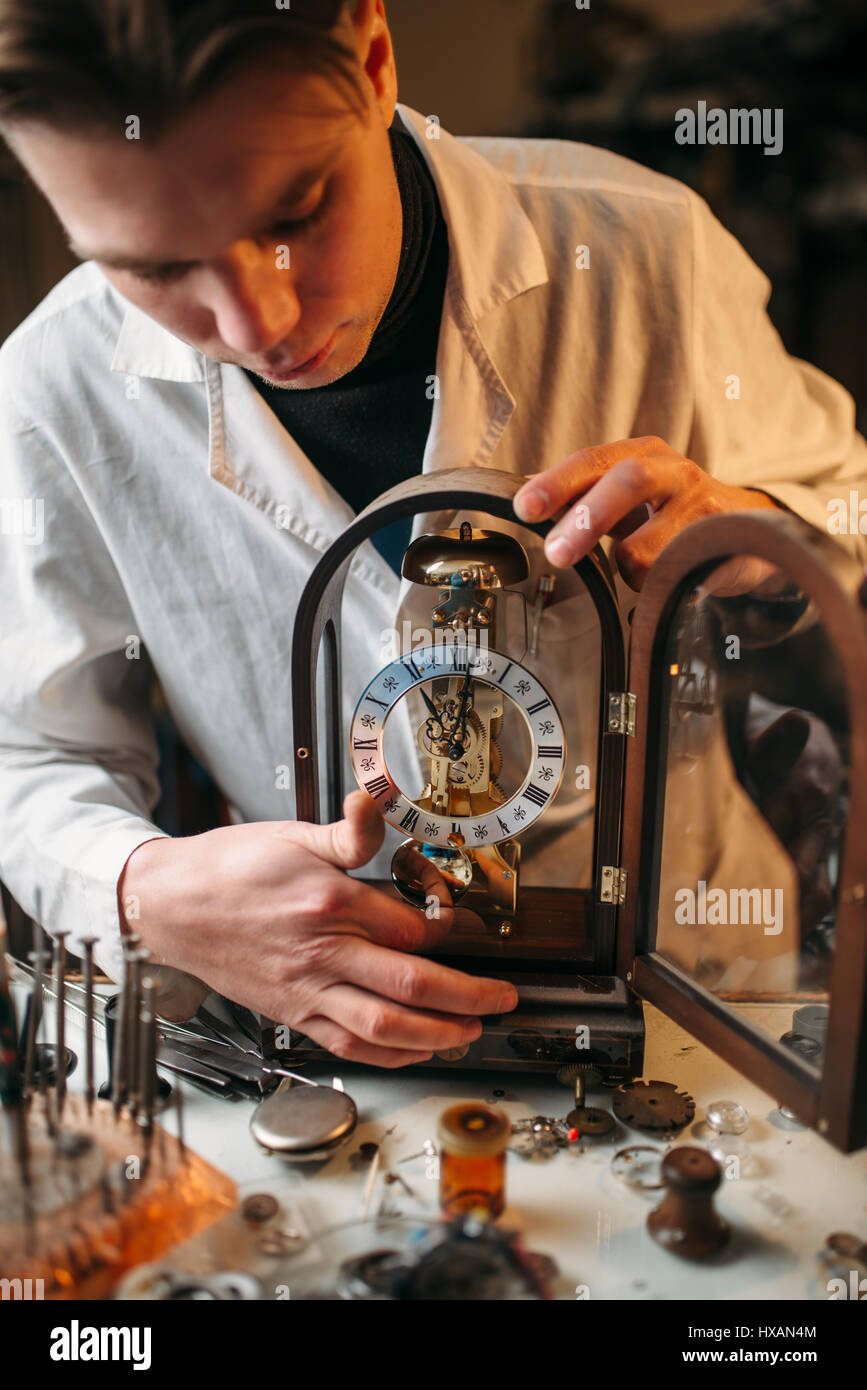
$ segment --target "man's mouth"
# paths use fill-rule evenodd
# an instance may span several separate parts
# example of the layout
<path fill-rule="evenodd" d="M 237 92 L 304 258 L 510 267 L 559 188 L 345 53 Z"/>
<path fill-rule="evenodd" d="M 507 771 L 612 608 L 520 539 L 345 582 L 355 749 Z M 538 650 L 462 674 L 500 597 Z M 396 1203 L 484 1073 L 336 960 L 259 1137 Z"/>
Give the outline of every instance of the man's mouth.
<path fill-rule="evenodd" d="M 271 380 L 278 381 L 288 381 L 312 373 L 322 365 L 331 351 L 339 330 L 335 330 L 328 342 L 313 355 L 297 362 L 290 367 L 271 366 L 267 364 L 260 370 L 259 374 Z"/>

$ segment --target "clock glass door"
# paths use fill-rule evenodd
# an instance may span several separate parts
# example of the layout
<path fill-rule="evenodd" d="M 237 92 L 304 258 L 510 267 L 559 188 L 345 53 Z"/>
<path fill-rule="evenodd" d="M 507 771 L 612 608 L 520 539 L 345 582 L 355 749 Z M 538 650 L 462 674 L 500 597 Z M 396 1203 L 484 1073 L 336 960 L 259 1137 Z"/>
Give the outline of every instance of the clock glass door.
<path fill-rule="evenodd" d="M 792 519 L 752 523 L 754 546 L 744 547 L 744 519 L 722 518 L 695 528 L 667 551 L 637 613 L 632 667 L 642 707 L 642 758 L 630 759 L 625 849 L 638 863 L 631 913 L 634 959 L 623 966 L 636 988 L 772 1092 L 798 1116 L 845 1146 L 855 1143 L 864 1118 L 858 1079 L 863 1064 L 864 890 L 867 847 L 863 833 L 864 718 L 867 699 L 867 644 L 855 588 L 861 573 L 830 540 L 817 551 L 808 528 Z M 642 762 L 641 818 L 629 809 Z"/>

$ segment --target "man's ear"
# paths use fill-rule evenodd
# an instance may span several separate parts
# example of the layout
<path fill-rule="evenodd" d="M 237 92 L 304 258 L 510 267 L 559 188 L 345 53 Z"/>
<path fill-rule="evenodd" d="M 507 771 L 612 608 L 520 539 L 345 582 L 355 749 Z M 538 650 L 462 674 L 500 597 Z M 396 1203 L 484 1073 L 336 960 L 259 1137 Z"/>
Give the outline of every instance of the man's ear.
<path fill-rule="evenodd" d="M 356 0 L 355 4 L 350 6 L 351 20 L 354 31 L 354 41 L 360 64 L 373 87 L 377 104 L 380 108 L 386 128 L 392 124 L 397 97 L 397 78 L 393 48 L 384 8 L 383 0 Z"/>

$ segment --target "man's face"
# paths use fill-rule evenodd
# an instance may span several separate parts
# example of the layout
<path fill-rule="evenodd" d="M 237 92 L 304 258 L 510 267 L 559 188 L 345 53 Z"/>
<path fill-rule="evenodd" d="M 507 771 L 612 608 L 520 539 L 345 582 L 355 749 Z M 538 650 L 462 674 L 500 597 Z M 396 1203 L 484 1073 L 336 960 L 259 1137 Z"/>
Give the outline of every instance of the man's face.
<path fill-rule="evenodd" d="M 370 86 L 367 121 L 346 108 L 327 77 L 300 73 L 275 59 L 266 65 L 257 63 L 227 81 L 153 143 L 116 134 L 70 133 L 34 124 L 20 125 L 12 132 L 12 146 L 52 204 L 79 256 L 96 260 L 118 291 L 167 329 L 214 360 L 236 364 L 277 385 L 298 389 L 321 386 L 341 377 L 361 362 L 391 294 L 399 259 L 402 217 L 387 128 L 393 103 Z"/>

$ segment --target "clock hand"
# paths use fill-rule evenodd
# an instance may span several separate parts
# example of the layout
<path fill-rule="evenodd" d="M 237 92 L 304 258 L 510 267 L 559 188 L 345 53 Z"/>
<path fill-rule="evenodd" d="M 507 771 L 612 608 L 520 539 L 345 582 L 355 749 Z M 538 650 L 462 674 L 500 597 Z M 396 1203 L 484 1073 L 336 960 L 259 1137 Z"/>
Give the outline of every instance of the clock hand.
<path fill-rule="evenodd" d="M 472 677 L 469 670 L 466 676 L 457 717 L 455 722 L 453 738 L 449 748 L 449 756 L 454 759 L 462 757 L 464 752 L 464 741 L 466 737 L 467 703 L 472 682 Z M 456 734 L 460 727 L 460 739 Z"/>
<path fill-rule="evenodd" d="M 441 722 L 440 714 L 430 696 L 422 689 L 420 692 L 422 698 L 426 705 L 431 716 L 439 722 Z"/>

